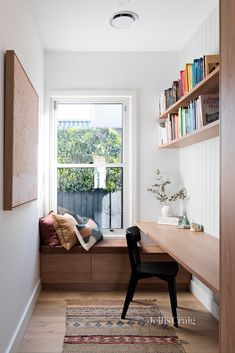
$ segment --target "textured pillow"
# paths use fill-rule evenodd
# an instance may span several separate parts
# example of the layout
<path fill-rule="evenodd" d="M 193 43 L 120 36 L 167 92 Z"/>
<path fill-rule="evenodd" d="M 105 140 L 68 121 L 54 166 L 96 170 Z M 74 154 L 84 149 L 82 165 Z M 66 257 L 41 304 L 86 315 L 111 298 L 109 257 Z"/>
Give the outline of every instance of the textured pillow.
<path fill-rule="evenodd" d="M 55 229 L 54 226 L 53 220 L 52 216 L 53 212 L 52 210 L 46 217 L 41 217 L 39 220 L 39 224 L 40 236 L 42 243 L 51 247 L 52 248 L 56 247 L 54 246 L 60 245 L 60 242 Z"/>
<path fill-rule="evenodd" d="M 84 217 L 83 217 L 77 214 L 71 210 L 60 206 L 58 206 L 58 213 L 62 215 L 67 214 L 65 213 L 72 215 L 76 220 L 78 224 L 80 224 L 87 223 L 89 219 L 90 218 Z"/>
<path fill-rule="evenodd" d="M 69 214 L 66 214 L 62 215 L 52 215 L 55 229 L 62 246 L 68 250 L 69 250 L 78 243 L 78 239 L 75 232 L 75 226 L 77 222 L 74 217 L 73 217 Z"/>
<path fill-rule="evenodd" d="M 97 224 L 91 219 L 89 219 L 87 223 L 81 224 L 77 224 L 76 227 L 76 234 L 79 241 L 83 248 L 88 251 L 95 243 L 103 239 L 103 236 Z"/>

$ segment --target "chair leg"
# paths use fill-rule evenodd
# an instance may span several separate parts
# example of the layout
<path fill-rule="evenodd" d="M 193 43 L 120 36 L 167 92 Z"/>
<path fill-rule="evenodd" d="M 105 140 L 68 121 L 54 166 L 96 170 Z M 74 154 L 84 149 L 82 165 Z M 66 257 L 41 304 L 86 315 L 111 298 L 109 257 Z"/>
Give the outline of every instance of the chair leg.
<path fill-rule="evenodd" d="M 125 300 L 123 309 L 121 317 L 123 319 L 125 319 L 126 314 L 129 307 L 129 305 L 133 298 L 136 287 L 138 280 L 138 278 L 136 276 L 132 275 L 131 276 L 128 287 Z"/>
<path fill-rule="evenodd" d="M 177 303 L 176 288 L 175 277 L 174 277 L 169 280 L 168 281 L 168 285 L 170 298 L 171 304 L 172 313 L 174 322 L 174 326 L 177 327 L 178 327 L 178 322 L 177 313 L 176 306 L 177 308 Z"/>
<path fill-rule="evenodd" d="M 174 291 L 175 303 L 176 309 L 178 307 L 177 296 L 176 281 L 174 277 Z"/>

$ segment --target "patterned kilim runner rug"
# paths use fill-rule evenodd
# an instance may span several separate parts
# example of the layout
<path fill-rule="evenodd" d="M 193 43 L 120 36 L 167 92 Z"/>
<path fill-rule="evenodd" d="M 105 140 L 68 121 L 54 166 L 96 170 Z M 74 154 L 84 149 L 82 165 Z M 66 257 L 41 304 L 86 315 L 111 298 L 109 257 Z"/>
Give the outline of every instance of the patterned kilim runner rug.
<path fill-rule="evenodd" d="M 185 353 L 184 349 L 180 341 L 176 335 L 173 327 L 164 323 L 164 319 L 159 310 L 154 300 L 131 302 L 125 321 L 120 319 L 123 305 L 123 301 L 110 299 L 96 300 L 83 302 L 75 300 L 68 302 L 66 317 L 66 333 L 64 338 L 63 353 L 155 353 Z"/>

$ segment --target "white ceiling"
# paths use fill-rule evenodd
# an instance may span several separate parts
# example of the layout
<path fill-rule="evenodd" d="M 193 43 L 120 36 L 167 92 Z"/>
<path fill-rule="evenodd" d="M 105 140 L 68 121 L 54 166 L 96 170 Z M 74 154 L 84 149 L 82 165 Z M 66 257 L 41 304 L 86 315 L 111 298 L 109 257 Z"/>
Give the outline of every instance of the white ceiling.
<path fill-rule="evenodd" d="M 73 51 L 167 51 L 169 50 L 176 51 L 180 50 L 213 8 L 218 2 L 218 0 L 28 0 L 38 27 L 42 40 L 44 46 L 46 50 Z M 111 15 L 116 11 L 131 10 L 136 12 L 139 16 L 139 21 L 131 27 L 124 29 L 117 29 L 110 26 L 109 21 Z"/>

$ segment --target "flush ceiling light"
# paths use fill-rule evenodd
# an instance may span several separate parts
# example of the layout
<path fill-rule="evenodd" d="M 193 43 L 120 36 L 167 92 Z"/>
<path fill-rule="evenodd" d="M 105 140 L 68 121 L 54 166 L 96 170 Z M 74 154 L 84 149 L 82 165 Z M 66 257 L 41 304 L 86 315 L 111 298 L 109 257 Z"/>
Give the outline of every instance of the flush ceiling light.
<path fill-rule="evenodd" d="M 120 6 L 125 6 L 129 4 L 130 0 L 119 0 L 118 3 Z"/>
<path fill-rule="evenodd" d="M 118 28 L 126 28 L 130 26 L 135 22 L 138 20 L 138 16 L 135 12 L 129 11 L 121 11 L 116 13 L 115 13 L 111 16 L 110 23 L 113 27 Z"/>

